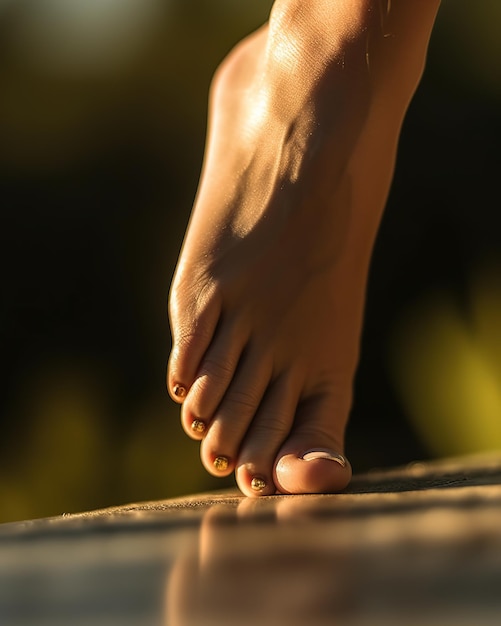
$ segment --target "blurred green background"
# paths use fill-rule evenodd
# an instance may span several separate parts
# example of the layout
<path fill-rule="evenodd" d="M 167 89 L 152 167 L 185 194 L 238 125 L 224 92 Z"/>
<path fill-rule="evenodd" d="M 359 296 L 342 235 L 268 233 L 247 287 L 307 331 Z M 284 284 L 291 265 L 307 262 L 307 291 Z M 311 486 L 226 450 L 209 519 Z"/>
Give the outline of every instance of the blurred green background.
<path fill-rule="evenodd" d="M 207 476 L 198 459 L 198 445 L 183 436 L 176 407 L 166 395 L 164 377 L 170 343 L 166 307 L 168 289 L 196 189 L 205 135 L 207 90 L 213 71 L 235 42 L 266 20 L 272 2 L 263 0 L 0 0 L 0 286 L 0 343 L 2 355 L 0 386 L 0 522 L 39 517 L 134 501 L 168 497 L 231 485 Z M 374 255 L 355 403 L 348 434 L 348 452 L 357 471 L 443 455 L 501 447 L 501 258 L 499 192 L 501 5 L 497 0 L 444 0 L 432 41 L 426 74 L 406 119 L 394 185 Z"/>

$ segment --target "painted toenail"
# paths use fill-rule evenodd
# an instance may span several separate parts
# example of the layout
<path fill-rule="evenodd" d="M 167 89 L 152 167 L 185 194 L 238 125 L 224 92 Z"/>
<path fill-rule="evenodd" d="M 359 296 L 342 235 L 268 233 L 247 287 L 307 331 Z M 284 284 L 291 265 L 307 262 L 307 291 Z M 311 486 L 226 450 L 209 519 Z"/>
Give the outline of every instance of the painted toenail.
<path fill-rule="evenodd" d="M 229 464 L 229 459 L 223 456 L 219 456 L 214 459 L 213 464 L 216 470 L 219 471 L 223 472 L 224 471 L 228 468 Z"/>
<path fill-rule="evenodd" d="M 200 420 L 196 419 L 191 424 L 191 428 L 193 432 L 200 434 L 205 432 L 206 428 L 206 426 L 204 422 Z"/>
<path fill-rule="evenodd" d="M 184 398 L 186 395 L 186 389 L 183 385 L 175 384 L 173 388 L 173 394 L 178 398 Z"/>
<path fill-rule="evenodd" d="M 267 485 L 266 481 L 263 479 L 258 477 L 254 477 L 251 482 L 251 486 L 252 490 L 256 492 L 260 492 L 266 489 Z"/>
<path fill-rule="evenodd" d="M 337 453 L 333 453 L 327 450 L 310 450 L 304 454 L 301 458 L 306 461 L 310 461 L 320 459 L 324 459 L 331 460 L 336 462 L 343 467 L 343 468 L 347 466 L 347 459 L 342 455 Z"/>

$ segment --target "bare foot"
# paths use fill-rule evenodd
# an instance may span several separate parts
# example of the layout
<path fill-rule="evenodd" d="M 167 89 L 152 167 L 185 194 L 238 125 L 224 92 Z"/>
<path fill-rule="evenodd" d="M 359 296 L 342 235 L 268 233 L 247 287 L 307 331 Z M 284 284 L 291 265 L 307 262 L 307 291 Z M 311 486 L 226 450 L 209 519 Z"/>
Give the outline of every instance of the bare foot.
<path fill-rule="evenodd" d="M 209 137 L 198 195 L 172 286 L 169 310 L 174 343 L 169 365 L 168 386 L 173 398 L 182 403 L 182 422 L 187 434 L 201 441 L 201 460 L 210 473 L 224 477 L 233 471 L 244 494 L 332 492 L 345 488 L 351 477 L 351 467 L 344 457 L 344 434 L 352 399 L 352 385 L 358 357 L 367 275 L 372 248 L 392 177 L 398 138 L 405 111 L 419 81 L 438 1 L 400 0 L 382 10 L 380 0 L 312 0 L 306 12 L 296 0 L 276 1 L 269 24 L 242 42 L 220 67 L 212 86 Z"/>

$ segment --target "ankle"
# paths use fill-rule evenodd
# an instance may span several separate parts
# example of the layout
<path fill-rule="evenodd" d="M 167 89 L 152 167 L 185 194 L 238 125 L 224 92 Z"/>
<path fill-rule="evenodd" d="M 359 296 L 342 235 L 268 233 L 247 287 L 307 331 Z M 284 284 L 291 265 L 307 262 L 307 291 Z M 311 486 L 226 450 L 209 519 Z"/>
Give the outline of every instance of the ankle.
<path fill-rule="evenodd" d="M 310 0 L 306 3 L 302 0 L 276 0 L 270 16 L 269 43 L 270 56 L 295 69 L 304 62 L 308 74 L 320 70 L 327 64 L 340 61 L 345 53 L 348 44 L 357 40 L 366 41 L 366 33 L 371 27 L 371 23 L 379 23 L 379 12 L 380 0 Z"/>

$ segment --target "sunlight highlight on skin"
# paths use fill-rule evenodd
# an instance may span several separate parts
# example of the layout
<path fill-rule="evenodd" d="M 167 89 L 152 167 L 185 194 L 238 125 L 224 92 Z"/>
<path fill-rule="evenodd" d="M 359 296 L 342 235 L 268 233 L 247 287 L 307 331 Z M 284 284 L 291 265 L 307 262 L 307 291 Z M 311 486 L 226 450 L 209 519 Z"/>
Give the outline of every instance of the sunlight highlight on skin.
<path fill-rule="evenodd" d="M 261 129 L 268 115 L 270 104 L 270 90 L 263 86 L 260 90 L 259 94 L 253 95 L 253 105 L 250 110 L 246 121 L 246 125 L 249 133 Z"/>
<path fill-rule="evenodd" d="M 273 43 L 274 44 L 268 47 L 268 55 L 269 59 L 275 66 L 282 67 L 285 72 L 292 74 L 296 70 L 300 48 L 300 44 L 298 39 L 289 34 L 287 38 L 279 34 L 270 38 Z"/>

